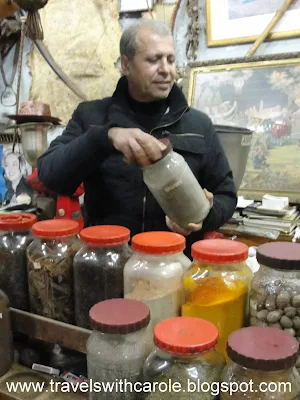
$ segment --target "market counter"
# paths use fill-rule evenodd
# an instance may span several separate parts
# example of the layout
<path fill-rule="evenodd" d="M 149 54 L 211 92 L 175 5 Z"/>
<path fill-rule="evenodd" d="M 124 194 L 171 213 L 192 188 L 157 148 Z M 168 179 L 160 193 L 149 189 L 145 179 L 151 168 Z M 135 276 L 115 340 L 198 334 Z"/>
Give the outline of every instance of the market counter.
<path fill-rule="evenodd" d="M 15 363 L 8 373 L 0 378 L 0 400 L 88 400 L 88 393 L 63 392 L 60 390 L 62 386 L 60 385 L 65 382 L 60 379 L 52 377 L 52 376 L 40 373 Z M 25 383 L 29 384 L 30 382 L 35 385 L 39 383 L 41 388 L 44 385 L 43 389 L 38 392 L 31 387 L 32 391 L 20 391 L 20 385 L 18 389 L 14 394 L 12 390 L 10 394 L 7 388 L 7 383 L 10 384 L 14 383 L 15 385 L 19 382 L 21 385 Z"/>

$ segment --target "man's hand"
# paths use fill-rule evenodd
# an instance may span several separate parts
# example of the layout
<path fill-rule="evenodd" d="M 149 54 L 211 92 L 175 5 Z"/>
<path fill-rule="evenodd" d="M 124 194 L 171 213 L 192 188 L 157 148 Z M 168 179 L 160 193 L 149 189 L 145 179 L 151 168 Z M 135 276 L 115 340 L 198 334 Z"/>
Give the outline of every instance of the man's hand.
<path fill-rule="evenodd" d="M 171 221 L 166 215 L 166 223 L 169 229 L 174 232 L 180 234 L 184 236 L 188 236 L 190 233 L 198 231 L 202 229 L 202 223 L 198 224 L 191 223 L 189 224 L 187 229 L 180 228 L 175 222 Z M 205 194 L 210 204 L 210 208 L 212 208 L 213 204 L 213 194 L 205 189 L 204 190 Z"/>
<path fill-rule="evenodd" d="M 135 163 L 143 167 L 148 166 L 162 158 L 162 152 L 167 148 L 164 144 L 149 134 L 146 133 L 137 128 L 111 128 L 108 132 L 108 136 L 116 149 L 124 154 L 124 161 L 130 164 Z"/>

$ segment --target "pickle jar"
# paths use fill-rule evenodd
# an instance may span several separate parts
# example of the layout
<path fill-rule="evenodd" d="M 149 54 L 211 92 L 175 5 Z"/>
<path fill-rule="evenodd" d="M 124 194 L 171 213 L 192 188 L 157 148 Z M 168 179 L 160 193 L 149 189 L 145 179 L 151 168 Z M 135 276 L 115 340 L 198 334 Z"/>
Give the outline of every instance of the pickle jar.
<path fill-rule="evenodd" d="M 201 223 L 206 217 L 210 210 L 210 204 L 203 190 L 183 156 L 173 151 L 171 143 L 165 138 L 167 146 L 164 157 L 155 163 L 143 168 L 143 179 L 148 188 L 167 216 L 174 222 L 183 228 L 187 228 L 189 223 Z"/>
<path fill-rule="evenodd" d="M 127 392 L 115 389 L 110 393 L 99 392 L 93 391 L 90 395 L 89 400 L 124 400 L 140 400 L 141 394 L 133 387 L 136 383 L 141 385 L 142 380 L 143 366 L 148 354 L 146 349 L 149 347 L 147 343 L 146 327 L 149 323 L 150 317 L 150 312 L 148 307 L 144 304 L 138 301 L 127 299 L 109 299 L 101 302 L 92 307 L 89 314 L 91 325 L 93 330 L 87 342 L 87 360 L 88 378 L 94 382 L 112 384 L 128 381 L 126 385 L 132 385 L 133 389 L 130 391 L 127 386 Z"/>
<path fill-rule="evenodd" d="M 300 340 L 300 244 L 296 243 L 282 242 L 272 242 L 266 243 L 258 247 L 256 257 L 260 266 L 259 270 L 255 273 L 251 284 L 250 299 L 250 326 L 268 326 L 283 329 Z"/>
<path fill-rule="evenodd" d="M 74 309 L 73 276 L 73 259 L 76 253 L 80 248 L 80 242 L 77 236 L 79 232 L 79 225 L 76 221 L 59 219 L 36 222 L 32 228 L 34 239 L 27 249 L 28 269 L 28 277 L 30 304 L 31 312 L 48 318 L 71 324 L 75 323 Z"/>
<path fill-rule="evenodd" d="M 230 361 L 224 369 L 221 378 L 222 384 L 221 400 L 227 400 L 231 399 L 236 400 L 295 400 L 300 398 L 300 377 L 295 368 L 295 364 L 298 356 L 299 345 L 296 339 L 282 330 L 266 327 L 247 327 L 234 332 L 228 337 L 227 350 Z M 234 389 L 230 392 L 230 388 Z"/>
<path fill-rule="evenodd" d="M 26 311 L 29 311 L 29 300 L 27 274 L 27 265 L 26 252 L 28 245 L 32 242 L 33 238 L 31 231 L 32 226 L 37 220 L 36 215 L 28 213 L 13 213 L 0 215 L 0 290 L 3 290 L 9 299 L 10 305 L 12 307 Z"/>
<path fill-rule="evenodd" d="M 213 324 L 200 318 L 182 317 L 176 317 L 162 321 L 155 326 L 154 333 L 154 340 L 155 346 L 145 362 L 144 369 L 144 379 L 152 384 L 151 391 L 146 398 L 148 400 L 172 399 L 189 400 L 207 400 L 214 399 L 217 394 L 212 392 L 217 389 L 213 387 L 211 393 L 201 391 L 202 384 L 207 386 L 220 381 L 222 371 L 225 365 L 225 360 L 224 356 L 218 353 L 215 348 L 218 338 L 218 330 Z M 168 385 L 170 381 L 177 384 L 177 388 L 162 392 L 164 385 Z M 178 392 L 178 386 L 181 386 Z"/>
<path fill-rule="evenodd" d="M 183 281 L 185 293 L 185 302 L 182 308 L 182 315 L 186 316 L 203 318 L 215 324 L 219 332 L 219 338 L 217 349 L 220 352 L 228 359 L 226 353 L 226 345 L 228 337 L 233 331 L 243 327 L 247 320 L 247 311 L 249 288 L 253 274 L 251 269 L 247 266 L 246 262 L 248 255 L 248 248 L 245 244 L 235 241 L 223 239 L 211 239 L 195 242 L 192 246 L 192 256 L 194 260 L 190 268 L 185 274 Z"/>
<path fill-rule="evenodd" d="M 183 290 L 182 281 L 184 272 L 184 268 L 182 262 L 182 253 L 185 248 L 185 237 L 176 233 L 168 232 L 145 232 L 133 236 L 131 246 L 135 253 L 125 265 L 124 274 L 124 296 L 127 298 L 138 300 L 143 302 L 149 306 L 151 313 L 151 321 L 148 329 L 150 334 L 153 338 L 153 330 L 155 325 L 164 319 L 180 315 L 183 298 Z"/>
<path fill-rule="evenodd" d="M 0 289 L 0 356 L 1 354 L 0 361 L 0 377 L 7 373 L 10 369 L 12 365 L 14 360 L 13 337 L 12 333 L 10 315 L 9 302 L 8 298 L 4 292 Z"/>
<path fill-rule="evenodd" d="M 130 237 L 130 231 L 126 227 L 109 225 L 104 225 L 85 228 L 80 233 L 80 238 L 83 243 L 83 247 L 76 255 L 74 259 L 74 284 L 75 306 L 75 313 L 76 325 L 89 329 L 89 311 L 91 307 L 103 300 L 115 298 L 122 298 L 124 289 L 123 274 L 125 264 L 133 253 L 128 244 Z"/>

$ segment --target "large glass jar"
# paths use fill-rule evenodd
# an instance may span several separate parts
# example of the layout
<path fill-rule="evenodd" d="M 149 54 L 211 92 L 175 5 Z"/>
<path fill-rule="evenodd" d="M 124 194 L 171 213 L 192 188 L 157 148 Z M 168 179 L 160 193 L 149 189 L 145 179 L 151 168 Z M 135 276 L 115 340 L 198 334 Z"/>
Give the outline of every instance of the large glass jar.
<path fill-rule="evenodd" d="M 74 278 L 75 314 L 76 324 L 84 328 L 90 328 L 89 317 L 89 312 L 92 306 L 106 299 L 118 298 L 122 298 L 124 289 L 123 272 L 126 263 L 133 253 L 128 244 L 130 237 L 130 232 L 127 228 L 120 226 L 103 225 L 90 227 L 83 229 L 80 233 L 80 237 L 84 245 L 74 258 Z"/>
<path fill-rule="evenodd" d="M 155 325 L 164 319 L 180 315 L 183 298 L 183 291 L 182 280 L 184 272 L 184 268 L 182 264 L 182 253 L 185 248 L 185 238 L 181 235 L 170 232 L 145 232 L 133 236 L 131 245 L 135 253 L 125 265 L 124 274 L 124 296 L 127 298 L 138 300 L 147 304 L 151 312 L 151 321 L 148 328 L 149 333 L 153 338 L 153 330 Z"/>
<path fill-rule="evenodd" d="M 283 329 L 300 340 L 300 244 L 284 242 L 273 242 L 271 243 L 266 243 L 258 247 L 256 257 L 260 266 L 259 270 L 255 273 L 251 284 L 250 299 L 250 326 L 268 326 Z"/>
<path fill-rule="evenodd" d="M 37 222 L 32 228 L 34 236 L 34 240 L 29 246 L 27 250 L 28 266 L 28 280 L 31 312 L 49 318 L 72 324 L 75 323 L 74 313 L 73 278 L 73 259 L 76 253 L 80 248 L 80 242 L 76 235 L 80 232 L 78 222 L 70 220 L 55 219 Z"/>
<path fill-rule="evenodd" d="M 214 325 L 207 321 L 196 318 L 184 317 L 175 317 L 163 321 L 157 324 L 154 330 L 154 335 L 155 347 L 147 359 L 144 366 L 144 377 L 146 381 L 153 384 L 152 390 L 145 399 L 150 400 L 170 399 L 191 400 L 209 400 L 215 398 L 215 394 L 210 392 L 207 393 L 201 392 L 201 384 L 208 385 L 219 382 L 222 370 L 225 364 L 225 360 L 223 356 L 215 351 L 215 347 L 218 337 L 218 333 L 217 329 Z M 175 387 L 163 392 L 165 385 L 169 386 L 170 381 L 177 385 L 177 389 Z M 181 389 L 177 391 L 179 384 Z"/>
<path fill-rule="evenodd" d="M 299 345 L 295 338 L 281 330 L 267 327 L 248 327 L 234 332 L 229 336 L 227 348 L 231 361 L 225 368 L 222 374 L 222 380 L 223 390 L 221 393 L 221 400 L 295 400 L 300 398 L 300 376 L 294 367 L 298 356 Z M 232 387 L 231 393 L 226 389 Z"/>
<path fill-rule="evenodd" d="M 204 192 L 189 166 L 183 157 L 179 154 L 173 151 L 169 141 L 168 146 L 167 154 L 157 162 L 147 167 L 143 168 L 143 180 L 167 216 L 174 222 L 183 228 L 187 228 L 189 223 L 199 223 L 203 221 L 210 211 L 210 204 Z"/>
<path fill-rule="evenodd" d="M 185 302 L 182 308 L 182 315 L 202 318 L 215 324 L 219 332 L 219 341 L 216 349 L 226 357 L 226 343 L 229 335 L 234 331 L 244 326 L 245 320 L 247 320 L 247 309 L 249 288 L 253 273 L 246 263 L 248 255 L 248 248 L 245 244 L 231 240 L 221 239 L 211 239 L 197 242 L 192 245 L 192 255 L 194 259 L 193 264 L 184 276 Z"/>
<path fill-rule="evenodd" d="M 0 215 L 0 290 L 3 290 L 8 297 L 11 307 L 17 308 L 25 311 L 29 311 L 29 300 L 27 274 L 27 265 L 26 252 L 28 245 L 32 242 L 33 238 L 31 232 L 31 228 L 37 219 L 34 214 L 24 213 L 17 213 L 13 214 L 6 214 Z"/>
<path fill-rule="evenodd" d="M 117 386 L 110 392 L 96 392 L 96 389 L 90 395 L 89 400 L 141 400 L 140 386 L 143 380 L 143 365 L 148 355 L 147 350 L 149 346 L 147 342 L 146 328 L 150 319 L 150 312 L 148 307 L 144 304 L 138 301 L 127 299 L 110 299 L 99 303 L 92 307 L 90 311 L 90 318 L 93 331 L 87 342 L 87 356 L 88 378 L 94 382 L 120 385 L 120 382 L 128 382 L 126 386 L 127 391 L 122 391 L 121 386 Z M 132 385 L 132 392 L 128 386 L 127 385 Z"/>
<path fill-rule="evenodd" d="M 13 363 L 14 358 L 13 339 L 11 327 L 10 314 L 9 305 L 9 301 L 7 297 L 4 292 L 0 290 L 0 356 L 0 376 L 2 376 L 7 372 L 8 372 L 11 367 Z"/>

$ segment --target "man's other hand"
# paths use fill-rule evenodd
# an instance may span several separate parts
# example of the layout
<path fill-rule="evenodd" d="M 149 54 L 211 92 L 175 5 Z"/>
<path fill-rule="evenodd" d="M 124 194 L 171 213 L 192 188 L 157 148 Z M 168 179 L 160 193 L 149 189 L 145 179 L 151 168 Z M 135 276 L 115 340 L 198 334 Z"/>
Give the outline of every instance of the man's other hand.
<path fill-rule="evenodd" d="M 157 139 L 137 128 L 111 128 L 108 132 L 108 136 L 116 149 L 124 154 L 124 161 L 130 164 L 136 163 L 142 167 L 146 167 L 162 158 L 162 153 L 167 147 Z"/>

